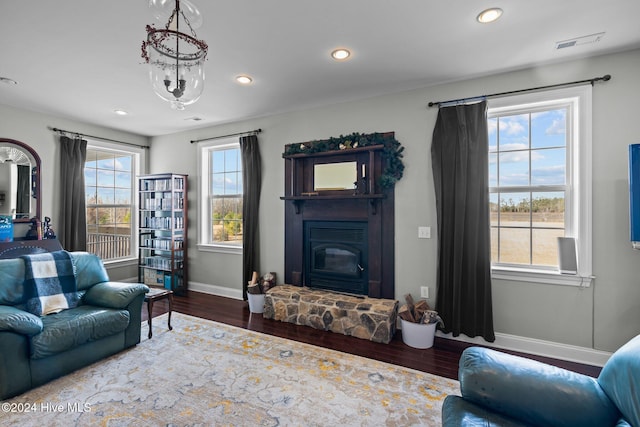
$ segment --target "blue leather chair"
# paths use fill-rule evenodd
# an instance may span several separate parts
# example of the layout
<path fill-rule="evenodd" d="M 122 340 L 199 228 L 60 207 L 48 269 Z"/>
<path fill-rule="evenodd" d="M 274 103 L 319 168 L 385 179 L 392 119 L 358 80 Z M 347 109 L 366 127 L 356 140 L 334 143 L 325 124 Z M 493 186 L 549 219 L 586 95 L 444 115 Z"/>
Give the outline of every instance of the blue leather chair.
<path fill-rule="evenodd" d="M 470 347 L 463 352 L 459 365 L 459 376 L 461 396 L 446 396 L 442 410 L 443 427 L 460 426 L 567 426 L 584 427 L 629 426 L 640 427 L 640 334 L 614 353 L 605 365 L 597 379 L 539 362 L 480 347 Z"/>
<path fill-rule="evenodd" d="M 26 311 L 24 286 L 25 276 L 25 263 L 20 259 L 0 259 L 0 400 L 7 399 L 137 344 L 140 342 L 141 319 L 141 308 L 146 293 L 150 290 L 145 284 L 111 282 L 102 261 L 95 255 L 84 252 L 71 252 L 80 303 L 77 307 L 44 316 L 38 316 Z"/>

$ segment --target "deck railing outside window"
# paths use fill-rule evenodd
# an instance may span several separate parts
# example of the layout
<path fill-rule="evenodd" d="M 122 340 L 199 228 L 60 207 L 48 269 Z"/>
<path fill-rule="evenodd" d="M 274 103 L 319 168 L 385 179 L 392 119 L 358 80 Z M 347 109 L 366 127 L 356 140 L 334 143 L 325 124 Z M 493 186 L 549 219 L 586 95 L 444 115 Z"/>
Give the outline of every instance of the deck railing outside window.
<path fill-rule="evenodd" d="M 99 233 L 89 233 L 87 237 L 87 251 L 98 255 L 103 261 L 129 257 L 131 256 L 131 234 L 123 235 Z"/>

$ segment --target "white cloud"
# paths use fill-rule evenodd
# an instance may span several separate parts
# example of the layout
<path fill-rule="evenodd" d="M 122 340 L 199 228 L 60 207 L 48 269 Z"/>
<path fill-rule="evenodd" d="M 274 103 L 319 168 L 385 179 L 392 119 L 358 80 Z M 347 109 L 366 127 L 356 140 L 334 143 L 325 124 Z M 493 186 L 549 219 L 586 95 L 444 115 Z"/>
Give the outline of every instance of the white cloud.
<path fill-rule="evenodd" d="M 552 135 L 565 134 L 566 130 L 566 125 L 565 127 L 566 122 L 565 120 L 561 120 L 555 119 L 551 124 L 545 131 L 546 136 L 547 135 Z"/>
<path fill-rule="evenodd" d="M 520 121 L 516 119 L 503 119 L 499 121 L 500 125 L 500 132 L 504 132 L 508 135 L 519 135 L 523 133 L 526 129 Z"/>
<path fill-rule="evenodd" d="M 523 142 L 514 142 L 510 143 L 500 144 L 500 150 L 503 151 L 524 150 L 528 150 L 528 144 L 527 142 L 521 143 Z"/>

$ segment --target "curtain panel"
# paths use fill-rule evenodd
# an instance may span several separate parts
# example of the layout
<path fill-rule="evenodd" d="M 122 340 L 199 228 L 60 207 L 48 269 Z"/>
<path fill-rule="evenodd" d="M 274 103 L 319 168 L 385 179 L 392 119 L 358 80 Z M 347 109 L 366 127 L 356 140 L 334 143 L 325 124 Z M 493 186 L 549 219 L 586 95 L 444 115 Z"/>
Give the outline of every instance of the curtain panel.
<path fill-rule="evenodd" d="M 60 166 L 60 217 L 58 221 L 58 231 L 57 236 L 66 251 L 87 251 L 87 237 L 84 168 L 86 159 L 87 141 L 80 138 L 72 139 L 66 136 L 60 136 L 61 151 Z"/>
<path fill-rule="evenodd" d="M 17 165 L 17 189 L 16 214 L 20 214 L 15 218 L 29 218 L 29 214 L 31 211 L 30 204 L 30 200 L 32 196 L 32 192 L 30 187 L 31 177 L 31 167 L 24 165 Z"/>
<path fill-rule="evenodd" d="M 259 271 L 259 205 L 261 189 L 262 174 L 261 158 L 258 143 L 257 135 L 249 135 L 240 138 L 240 145 L 242 161 L 243 196 L 242 219 L 243 223 L 242 227 L 243 233 L 243 260 L 242 264 L 243 272 L 242 279 L 243 299 L 247 299 L 247 286 L 253 271 Z"/>
<path fill-rule="evenodd" d="M 486 109 L 486 100 L 481 103 L 440 108 L 434 130 L 431 151 L 436 200 L 438 230 L 437 310 L 445 323 L 444 332 L 457 336 L 462 333 L 470 337 L 481 336 L 488 342 L 495 341 L 493 325 L 491 282 L 491 266 L 488 179 L 488 139 Z"/>

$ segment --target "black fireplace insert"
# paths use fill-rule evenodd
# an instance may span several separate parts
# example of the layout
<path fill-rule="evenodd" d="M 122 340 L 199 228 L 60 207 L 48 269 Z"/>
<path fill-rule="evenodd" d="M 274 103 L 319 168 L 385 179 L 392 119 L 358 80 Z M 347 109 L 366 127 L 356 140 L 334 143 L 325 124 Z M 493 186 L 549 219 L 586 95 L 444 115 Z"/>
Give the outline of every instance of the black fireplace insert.
<path fill-rule="evenodd" d="M 350 221 L 306 221 L 304 235 L 304 257 L 305 261 L 304 282 L 306 286 L 359 295 L 368 295 L 368 234 L 366 222 Z"/>

